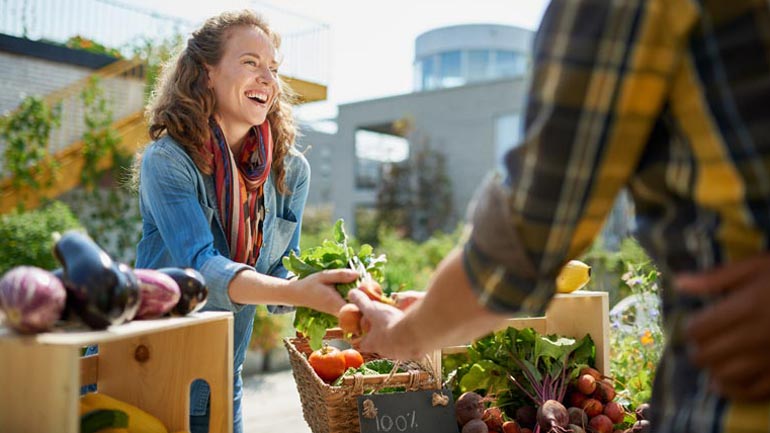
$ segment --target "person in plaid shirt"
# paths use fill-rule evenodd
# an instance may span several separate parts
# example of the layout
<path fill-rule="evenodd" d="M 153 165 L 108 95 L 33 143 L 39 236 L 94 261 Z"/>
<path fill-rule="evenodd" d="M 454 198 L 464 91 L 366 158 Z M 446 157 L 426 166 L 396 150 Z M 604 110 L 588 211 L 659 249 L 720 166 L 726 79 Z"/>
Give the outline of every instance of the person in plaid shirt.
<path fill-rule="evenodd" d="M 361 342 L 361 349 L 399 358 L 412 358 L 435 348 L 464 343 L 499 327 L 505 317 L 542 314 L 555 291 L 554 280 L 563 264 L 582 253 L 595 239 L 620 190 L 627 187 L 635 202 L 638 238 L 659 266 L 663 277 L 662 306 L 667 345 L 657 372 L 652 404 L 654 432 L 770 432 L 770 257 L 767 253 L 770 239 L 770 5 L 767 1 L 623 0 L 551 0 L 537 35 L 523 142 L 505 156 L 506 176 L 491 177 L 480 189 L 469 216 L 473 226 L 463 247 L 450 254 L 438 268 L 424 298 L 404 312 L 370 301 L 358 290 L 351 295 L 373 327 Z"/>

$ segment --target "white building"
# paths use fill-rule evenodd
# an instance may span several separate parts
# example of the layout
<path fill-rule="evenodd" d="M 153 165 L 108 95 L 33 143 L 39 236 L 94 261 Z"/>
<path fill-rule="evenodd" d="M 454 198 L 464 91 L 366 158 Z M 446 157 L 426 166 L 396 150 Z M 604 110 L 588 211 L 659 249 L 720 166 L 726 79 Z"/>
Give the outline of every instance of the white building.
<path fill-rule="evenodd" d="M 373 149 L 366 149 L 365 142 L 374 140 L 380 143 L 374 146 L 389 146 L 384 155 L 404 153 L 408 158 L 408 145 L 427 143 L 445 155 L 451 185 L 454 221 L 462 217 L 475 189 L 489 172 L 497 167 L 502 154 L 519 141 L 521 119 L 527 87 L 533 32 L 510 26 L 476 24 L 440 28 L 426 32 L 416 39 L 414 67 L 414 92 L 406 94 L 339 105 L 336 135 L 305 129 L 301 144 L 312 146 L 307 155 L 314 170 L 309 203 L 313 205 L 332 204 L 334 217 L 343 217 L 352 231 L 356 208 L 374 206 L 381 163 L 365 157 Z M 404 151 L 398 148 L 398 141 L 403 142 Z"/>

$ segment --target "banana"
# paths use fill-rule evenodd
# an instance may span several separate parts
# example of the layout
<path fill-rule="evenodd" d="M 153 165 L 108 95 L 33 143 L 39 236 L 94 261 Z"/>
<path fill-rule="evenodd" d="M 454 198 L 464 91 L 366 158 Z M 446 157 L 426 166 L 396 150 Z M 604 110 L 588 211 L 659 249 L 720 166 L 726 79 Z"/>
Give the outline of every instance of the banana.
<path fill-rule="evenodd" d="M 556 279 L 556 287 L 558 293 L 570 293 L 582 288 L 590 281 L 591 267 L 584 263 L 578 260 L 572 260 L 565 264 Z"/>

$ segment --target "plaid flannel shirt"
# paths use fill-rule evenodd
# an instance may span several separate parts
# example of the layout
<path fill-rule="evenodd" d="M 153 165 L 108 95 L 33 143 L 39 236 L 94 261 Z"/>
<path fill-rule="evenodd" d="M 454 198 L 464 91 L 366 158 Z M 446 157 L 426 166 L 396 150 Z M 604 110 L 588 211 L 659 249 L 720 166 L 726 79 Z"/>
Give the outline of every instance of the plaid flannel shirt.
<path fill-rule="evenodd" d="M 668 279 L 678 271 L 703 270 L 768 251 L 770 224 L 770 4 L 766 1 L 728 0 L 551 0 L 535 41 L 532 85 L 529 95 L 523 144 L 506 154 L 507 177 L 492 178 L 481 187 L 471 211 L 473 229 L 464 251 L 465 267 L 482 304 L 495 311 L 524 314 L 541 314 L 554 292 L 554 279 L 563 264 L 586 249 L 597 235 L 621 188 L 628 188 L 634 198 L 638 237 Z M 687 299 L 663 287 L 663 313 L 667 347 L 657 373 L 652 407 L 655 432 L 770 432 L 770 401 L 742 404 L 718 398 L 707 390 L 708 375 L 688 363 L 680 327 L 688 313 L 708 300 Z"/>

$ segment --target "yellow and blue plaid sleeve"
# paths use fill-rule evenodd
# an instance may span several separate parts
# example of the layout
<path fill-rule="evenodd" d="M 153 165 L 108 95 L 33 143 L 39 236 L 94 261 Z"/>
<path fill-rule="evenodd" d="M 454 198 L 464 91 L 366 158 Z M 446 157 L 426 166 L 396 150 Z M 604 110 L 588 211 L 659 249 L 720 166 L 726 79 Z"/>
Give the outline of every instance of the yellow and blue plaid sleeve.
<path fill-rule="evenodd" d="M 691 4 L 684 0 L 661 0 L 634 2 L 615 2 L 595 0 L 551 0 L 535 40 L 532 82 L 525 120 L 524 142 L 505 156 L 506 177 L 490 179 L 478 192 L 475 207 L 471 210 L 473 229 L 464 249 L 465 268 L 482 304 L 493 310 L 509 313 L 541 314 L 554 293 L 555 277 L 563 264 L 586 249 L 600 230 L 619 190 L 628 183 L 665 101 L 672 75 L 683 54 L 685 37 L 696 14 Z"/>

